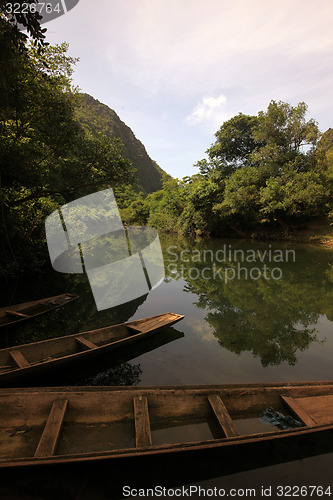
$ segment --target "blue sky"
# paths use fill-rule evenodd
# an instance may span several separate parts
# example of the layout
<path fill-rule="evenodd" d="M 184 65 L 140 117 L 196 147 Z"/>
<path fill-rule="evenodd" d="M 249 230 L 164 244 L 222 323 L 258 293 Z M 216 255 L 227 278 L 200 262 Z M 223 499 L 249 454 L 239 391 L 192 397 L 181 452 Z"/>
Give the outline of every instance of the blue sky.
<path fill-rule="evenodd" d="M 212 0 L 100 0 L 94 1 L 80 0 L 79 4 L 65 15 L 48 23 L 47 40 L 53 44 L 67 41 L 70 45 L 69 55 L 81 58 L 74 75 L 74 81 L 81 89 L 115 110 L 145 146 L 149 155 L 168 173 L 179 178 L 196 173 L 195 162 L 205 157 L 205 151 L 214 141 L 214 134 L 224 121 L 239 113 L 254 114 L 266 109 L 271 99 L 286 101 L 293 105 L 305 100 L 309 108 L 308 117 L 316 119 L 322 132 L 333 126 L 333 32 L 332 28 L 333 8 L 332 0 Z"/>

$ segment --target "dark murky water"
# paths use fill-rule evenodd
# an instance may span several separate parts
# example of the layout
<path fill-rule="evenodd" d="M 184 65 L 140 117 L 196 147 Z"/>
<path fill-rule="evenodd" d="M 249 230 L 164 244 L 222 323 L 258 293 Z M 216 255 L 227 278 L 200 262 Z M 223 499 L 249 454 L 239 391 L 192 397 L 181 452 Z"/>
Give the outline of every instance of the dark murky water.
<path fill-rule="evenodd" d="M 2 347 L 64 335 L 170 311 L 185 315 L 185 319 L 170 329 L 101 365 L 98 361 L 85 372 L 71 373 L 71 383 L 102 385 L 134 384 L 145 385 L 235 383 L 333 380 L 333 251 L 319 247 L 278 243 L 223 240 L 192 242 L 162 238 L 162 244 L 165 258 L 166 276 L 164 282 L 147 296 L 117 308 L 98 312 L 95 307 L 88 281 L 80 275 L 62 275 L 51 271 L 49 281 L 30 283 L 9 283 L 2 286 L 2 304 L 17 303 L 67 292 L 78 293 L 79 300 L 12 331 L 4 331 L 0 340 Z M 215 484 L 246 485 L 274 482 L 301 484 L 304 478 L 304 483 L 330 481 L 333 462 L 333 443 L 331 455 L 326 448 L 321 456 L 319 447 L 315 457 L 300 456 L 306 461 L 292 461 L 282 464 L 287 458 L 281 456 L 281 464 L 259 469 L 240 473 L 236 463 L 234 474 L 226 476 L 221 466 L 221 477 L 209 481 L 210 488 Z M 307 473 L 316 463 L 320 469 L 317 476 Z M 81 498 L 88 498 L 88 485 Z M 205 477 L 199 478 L 205 484 Z"/>

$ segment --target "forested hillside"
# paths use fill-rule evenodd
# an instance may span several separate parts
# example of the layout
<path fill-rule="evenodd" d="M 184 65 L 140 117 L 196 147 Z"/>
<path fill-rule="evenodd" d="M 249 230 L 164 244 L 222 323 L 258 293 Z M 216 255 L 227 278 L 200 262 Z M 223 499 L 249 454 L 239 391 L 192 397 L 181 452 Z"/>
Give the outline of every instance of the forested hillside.
<path fill-rule="evenodd" d="M 147 194 L 162 188 L 162 178 L 163 170 L 149 157 L 143 144 L 137 139 L 132 131 L 119 117 L 115 111 L 106 105 L 101 103 L 88 94 L 80 94 L 80 98 L 76 110 L 76 116 L 86 131 L 91 132 L 95 137 L 99 132 L 110 138 L 120 138 L 122 142 L 123 146 L 124 157 L 132 162 L 134 169 L 134 174 L 136 181 L 133 185 Z"/>
<path fill-rule="evenodd" d="M 319 221 L 328 227 L 333 218 L 333 151 L 332 128 L 322 135 L 315 120 L 307 117 L 307 105 L 301 101 L 296 107 L 281 101 L 271 101 L 266 111 L 259 111 L 257 116 L 250 116 L 240 113 L 222 124 L 215 135 L 216 140 L 206 152 L 208 157 L 197 162 L 200 173 L 183 179 L 169 179 L 165 181 L 163 189 L 150 195 L 142 203 L 133 202 L 123 215 L 129 223 L 144 222 L 163 230 L 189 235 L 257 237 L 264 238 L 284 238 Z"/>
<path fill-rule="evenodd" d="M 163 172 L 148 156 L 143 146 L 126 125 L 121 122 L 116 113 L 89 96 L 78 94 L 72 83 L 72 76 L 77 59 L 68 56 L 68 43 L 54 46 L 44 44 L 42 31 L 35 45 L 2 15 L 0 19 L 0 275 L 5 276 L 41 272 L 49 263 L 44 224 L 48 215 L 63 204 L 85 195 L 110 187 L 115 190 L 120 207 L 160 187 Z"/>
<path fill-rule="evenodd" d="M 79 94 L 72 84 L 72 75 L 77 59 L 69 56 L 67 42 L 56 46 L 46 45 L 43 31 L 34 31 L 35 43 L 28 42 L 27 36 L 18 31 L 5 16 L 0 17 L 0 270 L 0 275 L 40 271 L 49 263 L 44 226 L 46 217 L 61 205 L 84 195 L 110 187 L 114 190 L 123 221 L 127 224 L 147 224 L 162 231 L 179 233 L 185 235 L 263 237 L 281 238 L 319 218 L 330 222 L 333 218 L 333 147 L 332 128 L 322 135 L 314 119 L 307 119 L 307 105 L 301 101 L 296 107 L 281 101 L 271 101 L 266 109 L 255 116 L 239 114 L 221 124 L 215 135 L 215 141 L 206 152 L 207 158 L 198 161 L 199 173 L 182 179 L 172 179 L 149 157 L 143 145 L 112 109 L 86 94 Z"/>

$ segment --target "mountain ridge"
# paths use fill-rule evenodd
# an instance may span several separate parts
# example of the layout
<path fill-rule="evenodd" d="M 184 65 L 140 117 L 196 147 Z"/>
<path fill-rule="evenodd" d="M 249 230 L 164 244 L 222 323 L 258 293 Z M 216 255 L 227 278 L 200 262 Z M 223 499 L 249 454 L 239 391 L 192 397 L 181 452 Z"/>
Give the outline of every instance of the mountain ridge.
<path fill-rule="evenodd" d="M 84 129 L 95 135 L 100 132 L 109 137 L 114 138 L 120 138 L 123 144 L 124 156 L 126 159 L 130 160 L 135 170 L 136 183 L 134 187 L 147 193 L 151 193 L 162 188 L 162 177 L 165 173 L 161 167 L 153 160 L 149 156 L 143 144 L 135 135 L 129 126 L 124 123 L 113 109 L 99 101 L 87 93 L 80 93 L 81 98 L 76 110 L 76 116 L 79 122 Z"/>

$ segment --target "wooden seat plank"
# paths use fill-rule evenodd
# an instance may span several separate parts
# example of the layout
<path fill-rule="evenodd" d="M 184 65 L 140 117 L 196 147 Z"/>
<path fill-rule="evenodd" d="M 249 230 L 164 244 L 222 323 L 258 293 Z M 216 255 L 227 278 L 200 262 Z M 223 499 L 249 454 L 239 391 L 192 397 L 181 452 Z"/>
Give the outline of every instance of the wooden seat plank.
<path fill-rule="evenodd" d="M 9 352 L 11 357 L 17 365 L 21 369 L 29 367 L 30 365 L 29 363 L 23 355 L 20 350 L 14 350 Z"/>
<path fill-rule="evenodd" d="M 215 394 L 216 395 L 207 396 L 210 404 L 219 423 L 222 428 L 224 433 L 227 438 L 231 437 L 240 436 L 224 404 L 219 395 Z"/>
<path fill-rule="evenodd" d="M 324 425 L 333 423 L 333 394 L 328 395 L 312 396 L 300 397 L 294 398 L 300 408 L 308 414 L 311 419 L 317 424 Z"/>
<path fill-rule="evenodd" d="M 141 324 L 137 326 L 133 325 L 129 326 L 130 329 L 136 332 L 141 333 L 145 333 L 149 332 L 149 331 L 161 326 L 162 325 L 158 325 L 157 321 L 150 321 L 152 322 L 147 322 L 143 324 Z"/>
<path fill-rule="evenodd" d="M 310 416 L 300 405 L 297 401 L 297 400 L 289 396 L 282 396 L 281 394 L 281 398 L 286 405 L 298 419 L 302 422 L 307 426 L 311 426 L 316 425 L 316 422 Z"/>
<path fill-rule="evenodd" d="M 93 343 L 87 339 L 81 336 L 82 337 L 76 337 L 76 341 L 82 346 L 87 349 L 93 349 L 97 348 L 97 345 Z"/>
<path fill-rule="evenodd" d="M 143 324 L 137 325 L 139 326 L 131 325 L 129 328 L 140 333 L 146 333 L 157 328 L 162 328 L 165 324 L 166 326 L 175 315 L 172 313 L 167 314 L 169 315 L 163 315 L 162 317 L 149 320 Z"/>
<path fill-rule="evenodd" d="M 11 316 L 18 317 L 27 318 L 32 317 L 28 315 L 23 313 L 17 312 L 19 311 L 5 310 L 6 314 Z"/>
<path fill-rule="evenodd" d="M 49 415 L 39 443 L 35 452 L 35 457 L 45 457 L 54 455 L 55 450 L 60 434 L 61 429 L 63 422 L 68 403 L 68 400 L 57 400 L 54 401 Z"/>
<path fill-rule="evenodd" d="M 146 396 L 138 396 L 133 398 L 134 408 L 135 427 L 136 437 L 136 447 L 142 447 L 151 446 L 152 442 L 150 426 L 150 422 L 148 408 L 148 402 Z"/>

